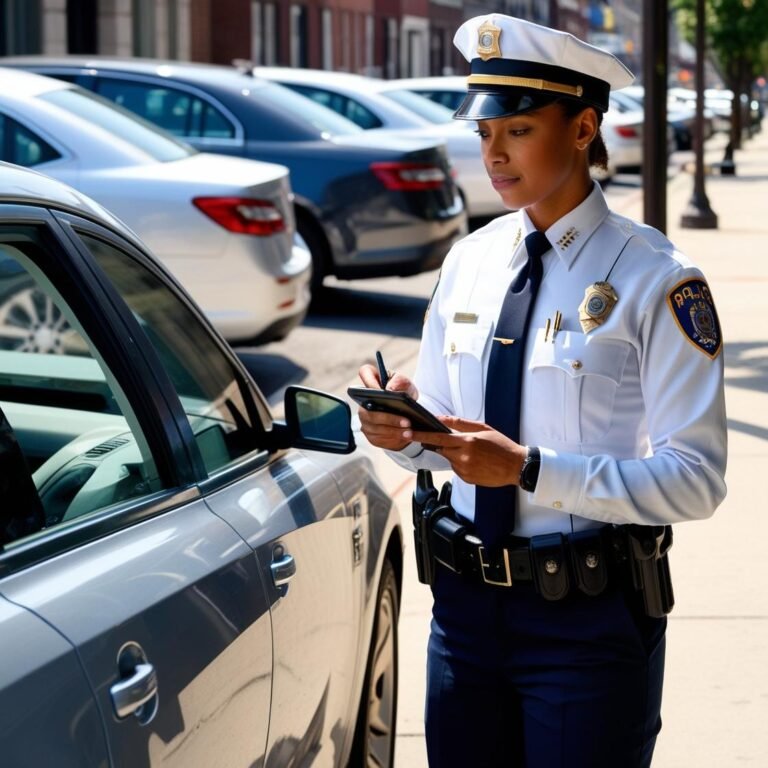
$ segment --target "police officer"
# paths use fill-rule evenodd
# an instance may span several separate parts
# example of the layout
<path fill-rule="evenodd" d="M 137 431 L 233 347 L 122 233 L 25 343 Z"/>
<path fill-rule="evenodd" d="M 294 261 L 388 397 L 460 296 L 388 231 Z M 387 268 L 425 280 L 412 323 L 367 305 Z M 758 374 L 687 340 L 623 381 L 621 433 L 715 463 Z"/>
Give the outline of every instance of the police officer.
<path fill-rule="evenodd" d="M 428 654 L 426 737 L 431 768 L 499 766 L 613 768 L 648 767 L 659 730 L 666 618 L 649 610 L 612 548 L 616 533 L 709 517 L 725 496 L 726 434 L 721 330 L 712 297 L 702 273 L 660 232 L 611 212 L 588 167 L 607 160 L 599 128 L 612 89 L 629 85 L 633 76 L 615 57 L 564 33 L 498 13 L 465 21 L 453 41 L 471 64 L 467 94 L 454 117 L 477 122 L 485 167 L 509 212 L 460 241 L 447 256 L 426 318 L 414 381 L 395 373 L 387 387 L 408 391 L 452 429 L 450 434 L 417 432 L 401 415 L 360 411 L 362 430 L 372 444 L 386 449 L 404 467 L 453 470 L 453 514 L 466 528 L 471 554 L 462 567 L 436 566 L 433 617 Z M 376 369 L 364 365 L 359 374 L 366 387 L 380 386 Z"/>

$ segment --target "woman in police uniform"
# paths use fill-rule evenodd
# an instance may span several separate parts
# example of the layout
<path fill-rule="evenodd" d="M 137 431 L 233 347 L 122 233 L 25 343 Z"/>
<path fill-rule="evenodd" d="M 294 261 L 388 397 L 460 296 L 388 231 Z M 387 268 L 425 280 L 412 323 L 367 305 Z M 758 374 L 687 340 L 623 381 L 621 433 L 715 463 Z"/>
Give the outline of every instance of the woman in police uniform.
<path fill-rule="evenodd" d="M 702 274 L 660 232 L 612 213 L 588 168 L 607 159 L 599 128 L 610 90 L 628 85 L 633 77 L 617 59 L 564 33 L 498 14 L 467 20 L 454 40 L 471 65 L 467 96 L 454 117 L 477 122 L 485 168 L 510 213 L 463 239 L 448 255 L 427 314 L 414 381 L 395 373 L 387 388 L 408 391 L 452 429 L 452 434 L 419 433 L 402 417 L 361 410 L 364 435 L 405 467 L 453 470 L 452 508 L 467 530 L 464 560 L 452 568 L 436 564 L 433 617 L 428 656 L 427 745 L 431 768 L 496 766 L 620 768 L 649 765 L 660 721 L 667 602 L 649 610 L 632 577 L 620 534 L 710 516 L 725 495 L 726 436 L 720 327 L 710 293 Z M 366 387 L 381 386 L 375 368 L 364 365 L 359 374 Z"/>

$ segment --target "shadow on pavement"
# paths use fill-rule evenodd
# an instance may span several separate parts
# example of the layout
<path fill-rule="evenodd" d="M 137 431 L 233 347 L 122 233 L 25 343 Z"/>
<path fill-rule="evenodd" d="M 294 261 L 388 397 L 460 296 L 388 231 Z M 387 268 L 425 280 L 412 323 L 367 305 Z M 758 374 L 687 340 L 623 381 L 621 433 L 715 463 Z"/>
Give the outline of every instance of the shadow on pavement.
<path fill-rule="evenodd" d="M 725 356 L 726 374 L 725 381 L 727 386 L 750 390 L 762 393 L 768 392 L 768 341 L 744 342 L 725 343 Z M 768 429 L 754 424 L 743 422 L 733 419 L 728 419 L 728 428 L 768 441 Z"/>
<path fill-rule="evenodd" d="M 376 292 L 345 288 L 328 287 L 323 289 L 319 295 L 314 298 L 310 312 L 304 322 L 305 326 L 317 328 L 354 330 L 411 338 L 421 337 L 424 314 L 427 304 L 426 298 L 385 292 Z"/>
<path fill-rule="evenodd" d="M 275 394 L 283 391 L 286 386 L 293 384 L 298 384 L 307 378 L 308 371 L 291 360 L 281 355 L 251 351 L 247 348 L 235 350 L 237 355 L 251 375 L 263 394 L 271 403 Z"/>

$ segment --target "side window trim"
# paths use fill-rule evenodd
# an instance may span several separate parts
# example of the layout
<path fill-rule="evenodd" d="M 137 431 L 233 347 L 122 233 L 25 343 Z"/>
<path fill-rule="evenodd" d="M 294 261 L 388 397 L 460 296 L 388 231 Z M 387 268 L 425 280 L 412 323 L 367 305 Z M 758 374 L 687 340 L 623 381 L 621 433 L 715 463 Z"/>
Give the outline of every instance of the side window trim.
<path fill-rule="evenodd" d="M 164 88 L 178 91 L 197 98 L 207 106 L 219 112 L 234 127 L 234 136 L 229 138 L 214 138 L 201 136 L 197 137 L 182 136 L 183 140 L 193 138 L 196 143 L 210 143 L 240 145 L 245 141 L 245 132 L 242 124 L 228 108 L 217 99 L 205 91 L 187 83 L 182 83 L 140 74 L 127 75 L 119 72 L 101 70 L 90 74 L 89 88 L 100 95 L 100 86 L 102 81 L 107 79 L 124 81 L 124 82 Z"/>

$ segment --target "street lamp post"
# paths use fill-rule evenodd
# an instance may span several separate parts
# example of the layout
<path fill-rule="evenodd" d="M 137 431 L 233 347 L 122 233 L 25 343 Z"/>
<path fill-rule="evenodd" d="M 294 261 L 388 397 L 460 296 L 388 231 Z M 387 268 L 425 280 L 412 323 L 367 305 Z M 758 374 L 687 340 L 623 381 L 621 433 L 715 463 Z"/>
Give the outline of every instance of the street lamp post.
<path fill-rule="evenodd" d="M 694 185 L 693 193 L 686 209 L 681 216 L 680 227 L 687 228 L 713 229 L 718 227 L 718 219 L 716 214 L 711 208 L 705 191 L 704 162 L 703 146 L 704 142 L 704 71 L 705 45 L 704 0 L 696 0 L 696 68 L 695 73 L 697 98 L 694 131 L 695 164 Z"/>
<path fill-rule="evenodd" d="M 643 4 L 643 75 L 645 90 L 645 112 L 643 130 L 643 161 L 642 168 L 643 178 L 644 222 L 662 231 L 666 231 L 667 185 L 667 95 L 668 49 L 668 0 L 656 0 Z"/>

